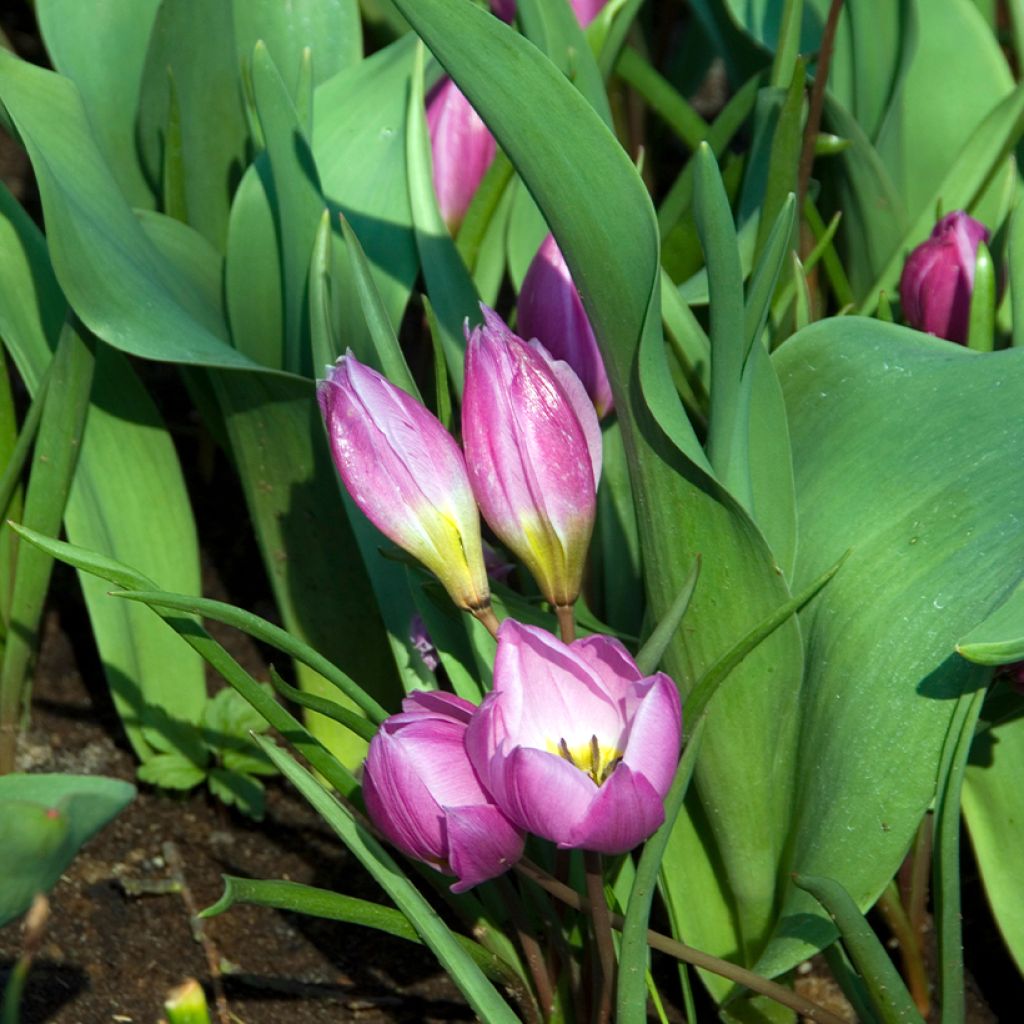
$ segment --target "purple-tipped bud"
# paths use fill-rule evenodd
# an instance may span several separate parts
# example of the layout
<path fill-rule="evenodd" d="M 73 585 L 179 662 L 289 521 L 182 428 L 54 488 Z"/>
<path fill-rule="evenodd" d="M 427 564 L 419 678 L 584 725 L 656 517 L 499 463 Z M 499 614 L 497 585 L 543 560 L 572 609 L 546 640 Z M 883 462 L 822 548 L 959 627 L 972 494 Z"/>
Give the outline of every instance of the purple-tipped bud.
<path fill-rule="evenodd" d="M 493 13 L 504 21 L 510 23 L 514 20 L 516 12 L 516 0 L 490 0 L 490 6 Z"/>
<path fill-rule="evenodd" d="M 357 505 L 383 534 L 435 573 L 458 606 L 473 612 L 488 607 L 490 598 L 481 544 L 479 517 L 460 448 L 442 425 L 422 404 L 348 353 L 330 369 L 326 380 L 318 382 L 317 395 L 326 426 L 334 461 L 344 485 Z"/>
<path fill-rule="evenodd" d="M 403 702 L 403 712 L 386 719 L 371 742 L 365 765 L 363 792 L 367 810 L 376 827 L 401 851 L 459 879 L 451 888 L 459 893 L 507 871 L 522 855 L 524 836 L 497 807 L 482 785 L 468 758 L 464 740 L 467 727 L 476 708 L 468 702 L 451 694 L 416 692 Z"/>
<path fill-rule="evenodd" d="M 525 563 L 546 598 L 556 606 L 570 606 L 579 595 L 586 553 L 593 527 L 601 459 L 601 440 L 596 414 L 579 381 L 566 364 L 555 361 L 511 332 L 497 314 L 483 306 L 485 324 L 468 333 L 462 415 L 463 441 L 472 489 L 483 515 L 499 538 Z"/>
<path fill-rule="evenodd" d="M 434 186 L 442 216 L 452 234 L 456 233 L 474 194 L 495 156 L 496 144 L 487 127 L 466 98 L 451 79 L 445 78 L 434 89 L 427 103 L 427 118 L 432 149 Z"/>
<path fill-rule="evenodd" d="M 493 688 L 473 717 L 466 734 L 466 749 L 485 787 L 512 822 L 565 848 L 580 848 L 613 854 L 627 851 L 651 835 L 665 819 L 663 802 L 677 766 L 681 736 L 680 698 L 675 684 L 662 673 L 645 677 L 623 646 L 609 637 L 593 636 L 565 645 L 545 631 L 506 619 L 499 629 Z"/>
<path fill-rule="evenodd" d="M 553 236 L 549 234 L 541 245 L 524 278 L 518 301 L 517 326 L 522 337 L 539 339 L 555 359 L 564 360 L 580 378 L 599 416 L 603 417 L 612 407 L 612 395 L 604 365 L 593 331 L 567 265 Z"/>
<path fill-rule="evenodd" d="M 953 211 L 939 220 L 928 239 L 913 250 L 905 263 L 899 287 L 905 321 L 917 329 L 959 343 L 966 343 L 977 250 L 980 242 L 989 240 L 989 232 L 985 226 L 962 211 Z"/>

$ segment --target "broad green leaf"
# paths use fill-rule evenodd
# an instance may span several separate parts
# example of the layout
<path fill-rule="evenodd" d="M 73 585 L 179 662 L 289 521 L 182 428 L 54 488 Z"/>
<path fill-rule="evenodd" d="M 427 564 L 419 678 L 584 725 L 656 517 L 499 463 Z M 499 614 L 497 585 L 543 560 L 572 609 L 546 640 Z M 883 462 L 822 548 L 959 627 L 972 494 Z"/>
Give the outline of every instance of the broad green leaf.
<path fill-rule="evenodd" d="M 74 82 L 81 96 L 90 123 L 102 151 L 128 203 L 134 207 L 152 207 L 156 181 L 146 179 L 140 164 L 136 134 L 136 119 L 147 45 L 161 0 L 110 0 L 100 5 L 84 4 L 77 0 L 37 0 L 35 8 L 40 30 L 53 67 Z"/>
<path fill-rule="evenodd" d="M 246 164 L 247 127 L 233 25 L 232 3 L 210 3 L 206 0 L 163 0 L 157 13 L 144 66 L 138 112 L 138 144 L 149 179 L 158 183 L 163 162 L 163 139 L 169 118 L 172 83 L 180 115 L 186 201 L 190 221 L 218 250 L 224 250 L 232 190 Z"/>
<path fill-rule="evenodd" d="M 192 513 L 174 446 L 156 409 L 125 358 L 115 350 L 100 346 L 92 400 L 76 475 L 64 517 L 68 536 L 76 543 L 109 553 L 143 567 L 185 593 L 199 591 L 198 547 Z M 143 609 L 117 606 L 106 597 L 107 587 L 89 575 L 80 576 L 93 631 L 115 703 L 134 749 L 143 758 L 150 749 L 141 732 L 143 706 L 157 705 L 186 720 L 196 721 L 206 697 L 202 663 Z M 0 295 L 0 332 L 30 392 L 36 390 L 50 360 L 66 307 L 48 260 L 41 234 L 5 189 L 0 189 Z"/>
<path fill-rule="evenodd" d="M 281 261 L 284 310 L 284 348 L 281 369 L 308 376 L 313 372 L 309 341 L 308 283 L 310 260 L 324 203 L 308 140 L 284 81 L 264 44 L 257 43 L 251 60 L 254 100 L 269 161 L 277 239 Z"/>
<path fill-rule="evenodd" d="M 138 768 L 137 776 L 140 781 L 164 788 L 182 790 L 189 790 L 203 782 L 207 775 L 205 768 L 198 766 L 191 760 L 177 753 L 156 753 L 150 757 Z"/>
<path fill-rule="evenodd" d="M 95 364 L 95 339 L 71 321 L 62 329 L 52 364 L 45 398 L 20 522 L 48 534 L 58 533 L 76 468 L 89 405 Z M 4 645 L 0 675 L 0 722 L 4 729 L 0 741 L 0 771 L 8 772 L 14 769 L 16 729 L 30 698 L 26 680 L 52 572 L 52 558 L 32 547 L 17 552 L 11 598 L 9 632 Z"/>
<path fill-rule="evenodd" d="M 963 813 L 990 907 L 1003 938 L 1019 970 L 1024 973 L 1024 891 L 1020 883 L 1019 859 L 1016 855 L 1024 841 L 1024 789 L 1020 784 L 1024 767 L 1024 716 L 1016 715 L 976 738 L 967 768 L 962 794 Z"/>
<path fill-rule="evenodd" d="M 665 662 L 685 690 L 730 642 L 787 599 L 788 593 L 756 528 L 711 478 L 671 382 L 660 331 L 658 241 L 651 201 L 630 159 L 579 93 L 522 38 L 473 4 L 453 0 L 395 0 L 485 120 L 531 192 L 557 238 L 580 291 L 608 367 L 633 480 L 652 617 L 661 618 L 680 591 L 686 571 L 698 550 L 717 554 L 691 606 L 694 627 L 685 644 L 675 640 Z M 735 687 L 723 693 L 706 736 L 696 782 L 709 809 L 697 849 L 683 849 L 668 870 L 682 906 L 698 902 L 688 886 L 704 872 L 698 862 L 724 853 L 724 875 L 736 895 L 737 914 L 704 932 L 697 927 L 685 933 L 696 945 L 734 954 L 738 947 L 756 949 L 771 927 L 777 864 L 786 839 L 794 716 L 777 714 L 780 707 L 793 708 L 801 661 L 798 627 L 791 620 L 739 668 Z M 542 125 L 535 114 L 542 106 L 546 113 Z M 730 612 L 723 615 L 723 593 Z"/>
<path fill-rule="evenodd" d="M 312 144 L 323 193 L 331 205 L 342 210 L 359 240 L 373 269 L 377 287 L 392 325 L 400 325 L 419 266 L 409 201 L 405 129 L 412 62 L 415 39 L 408 35 L 353 67 L 342 71 L 326 81 L 315 91 Z M 344 258 L 334 261 L 341 283 L 335 301 L 340 304 L 341 342 L 360 352 L 360 346 L 354 339 L 368 336 L 353 286 L 346 283 L 347 262 Z"/>
<path fill-rule="evenodd" d="M 81 846 L 126 806 L 135 795 L 135 787 L 123 781 L 97 776 L 82 776 L 38 773 L 0 775 L 0 846 L 4 851 L 4 871 L 0 879 L 0 924 L 5 923 L 28 907 L 35 893 L 48 890 L 57 881 Z"/>
<path fill-rule="evenodd" d="M 265 807 L 264 787 L 260 781 L 245 773 L 223 768 L 213 767 L 207 777 L 207 784 L 211 793 L 224 804 L 237 807 L 242 813 L 257 821 L 262 820 Z"/>
<path fill-rule="evenodd" d="M 999 665 L 1018 660 L 1024 660 L 1024 584 L 1020 584 L 1008 598 L 983 621 L 976 626 L 956 644 L 956 651 L 970 661 L 985 665 Z"/>
<path fill-rule="evenodd" d="M 943 196 L 938 188 L 966 148 L 978 162 L 988 159 L 970 143 L 973 133 L 999 102 L 1012 92 L 1015 82 L 999 43 L 971 0 L 947 0 L 937 16 L 927 0 L 913 0 L 918 12 L 913 24 L 913 56 L 886 111 L 875 145 L 913 220 L 926 211 L 934 215 L 934 198 L 938 193 L 946 210 L 955 208 L 952 197 Z M 986 174 L 991 176 L 981 198 L 972 196 L 972 212 L 994 230 L 1006 212 L 1015 175 L 1009 163 L 1004 167 L 986 166 Z"/>
<path fill-rule="evenodd" d="M 1011 524 L 1024 497 L 1024 439 L 1013 425 L 1014 411 L 1024 402 L 1024 383 L 1018 350 L 979 355 L 948 343 L 873 320 L 846 317 L 815 323 L 782 346 L 774 356 L 789 414 L 801 531 L 795 587 L 852 547 L 842 573 L 801 616 L 810 653 L 803 691 L 796 812 L 789 863 L 794 869 L 835 879 L 862 909 L 871 904 L 898 867 L 935 789 L 937 759 L 950 723 L 954 699 L 984 676 L 954 654 L 954 645 L 1018 586 L 1024 561 L 1024 533 Z M 809 915 L 808 901 L 789 891 L 776 938 L 759 968 L 773 975 L 832 939 L 827 921 Z"/>
<path fill-rule="evenodd" d="M 271 759 L 360 861 L 405 915 L 425 944 L 431 948 L 446 971 L 481 1018 L 492 1024 L 514 1024 L 517 1018 L 435 911 L 408 880 L 391 857 L 345 806 L 336 801 L 313 776 L 271 742 L 260 736 L 257 741 Z"/>
<path fill-rule="evenodd" d="M 292 0 L 283 4 L 276 0 L 231 0 L 237 59 L 241 62 L 250 61 L 255 44 L 262 40 L 289 87 L 293 101 L 297 99 L 295 84 L 305 49 L 309 49 L 312 57 L 313 85 L 318 85 L 340 71 L 357 64 L 362 59 L 362 31 L 357 0 Z"/>
<path fill-rule="evenodd" d="M 218 366 L 251 367 L 251 363 L 225 343 L 223 319 L 162 255 L 148 238 L 114 182 L 99 149 L 74 86 L 68 80 L 0 51 L 0 99 L 8 110 L 32 159 L 43 205 L 54 272 L 75 312 L 97 337 L 128 352 L 148 358 Z"/>

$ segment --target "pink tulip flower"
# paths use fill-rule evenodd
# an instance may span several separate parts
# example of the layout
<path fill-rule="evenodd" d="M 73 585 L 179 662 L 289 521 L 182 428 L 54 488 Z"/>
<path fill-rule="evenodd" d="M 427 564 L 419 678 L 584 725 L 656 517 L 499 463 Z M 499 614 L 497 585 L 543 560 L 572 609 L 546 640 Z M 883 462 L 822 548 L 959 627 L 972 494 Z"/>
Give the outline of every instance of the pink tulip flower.
<path fill-rule="evenodd" d="M 468 328 L 462 420 L 463 441 L 471 486 L 485 519 L 503 543 L 525 563 L 546 598 L 555 606 L 570 607 L 578 595 L 596 510 L 596 489 L 601 467 L 601 439 L 596 414 L 578 378 L 566 364 L 551 359 L 539 346 L 528 345 L 510 330 L 494 311 L 482 306 L 485 323 L 471 332 Z"/>
<path fill-rule="evenodd" d="M 967 340 L 970 306 L 974 282 L 976 253 L 980 242 L 989 240 L 989 232 L 985 226 L 962 211 L 953 211 L 939 220 L 928 239 L 913 250 L 905 263 L 899 287 L 904 317 L 909 324 L 919 330 L 963 344 Z"/>
<path fill-rule="evenodd" d="M 650 836 L 664 820 L 664 801 L 677 767 L 681 737 L 680 697 L 673 681 L 661 672 L 645 678 L 621 643 L 605 636 L 591 636 L 566 645 L 544 630 L 506 619 L 499 628 L 493 691 L 485 698 L 466 731 L 466 748 L 481 780 L 497 804 L 514 823 L 565 848 L 578 848 L 610 854 L 625 852 Z"/>
<path fill-rule="evenodd" d="M 459 607 L 475 612 L 489 608 L 490 596 L 483 556 L 479 517 L 461 450 L 442 424 L 420 403 L 350 354 L 343 356 L 316 388 L 337 471 L 354 502 L 382 533 L 433 571 Z"/>
<path fill-rule="evenodd" d="M 416 692 L 403 701 L 403 712 L 385 720 L 371 742 L 364 770 L 363 793 L 368 813 L 379 831 L 402 852 L 458 879 L 450 888 L 459 893 L 507 871 L 522 855 L 524 837 L 486 794 L 469 760 L 464 743 L 466 728 L 476 708 L 466 700 L 441 692 Z"/>
<path fill-rule="evenodd" d="M 493 13 L 504 21 L 510 23 L 514 20 L 516 12 L 516 0 L 491 0 L 490 6 Z"/>
<path fill-rule="evenodd" d="M 600 12 L 606 4 L 608 0 L 570 0 L 570 4 L 581 26 L 585 29 Z M 495 14 L 507 22 L 514 21 L 516 6 L 516 0 L 491 0 L 490 7 Z"/>
<path fill-rule="evenodd" d="M 612 395 L 604 365 L 593 331 L 568 267 L 553 236 L 549 234 L 541 245 L 524 278 L 518 301 L 517 326 L 522 337 L 539 339 L 555 359 L 564 360 L 580 378 L 599 416 L 603 417 L 612 407 Z"/>
<path fill-rule="evenodd" d="M 433 181 L 440 211 L 451 233 L 456 233 L 475 193 L 495 156 L 496 143 L 486 126 L 464 95 L 450 78 L 445 78 L 433 91 L 427 103 L 427 118 L 433 158 Z"/>

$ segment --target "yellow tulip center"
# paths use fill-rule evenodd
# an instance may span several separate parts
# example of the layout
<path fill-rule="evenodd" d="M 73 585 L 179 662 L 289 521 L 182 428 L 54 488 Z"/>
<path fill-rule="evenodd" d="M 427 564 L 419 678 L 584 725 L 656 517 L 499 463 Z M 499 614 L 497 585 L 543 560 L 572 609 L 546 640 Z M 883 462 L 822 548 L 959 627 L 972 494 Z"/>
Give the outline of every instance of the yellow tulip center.
<path fill-rule="evenodd" d="M 571 748 L 563 737 L 554 749 L 562 758 L 589 775 L 598 787 L 605 782 L 622 760 L 624 753 L 613 747 L 602 745 L 597 736 L 593 735 L 588 743 Z"/>

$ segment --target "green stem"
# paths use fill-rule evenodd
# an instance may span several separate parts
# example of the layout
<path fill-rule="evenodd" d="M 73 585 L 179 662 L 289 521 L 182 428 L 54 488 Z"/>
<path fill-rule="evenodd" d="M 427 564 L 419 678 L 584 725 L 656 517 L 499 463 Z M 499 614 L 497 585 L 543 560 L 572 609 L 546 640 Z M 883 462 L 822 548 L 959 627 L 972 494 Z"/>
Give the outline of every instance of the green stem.
<path fill-rule="evenodd" d="M 896 884 L 891 881 L 877 902 L 876 906 L 899 945 L 904 974 L 912 999 L 923 1016 L 928 1017 L 930 1009 L 929 981 L 920 946 L 919 935 L 915 931 L 900 899 Z"/>

